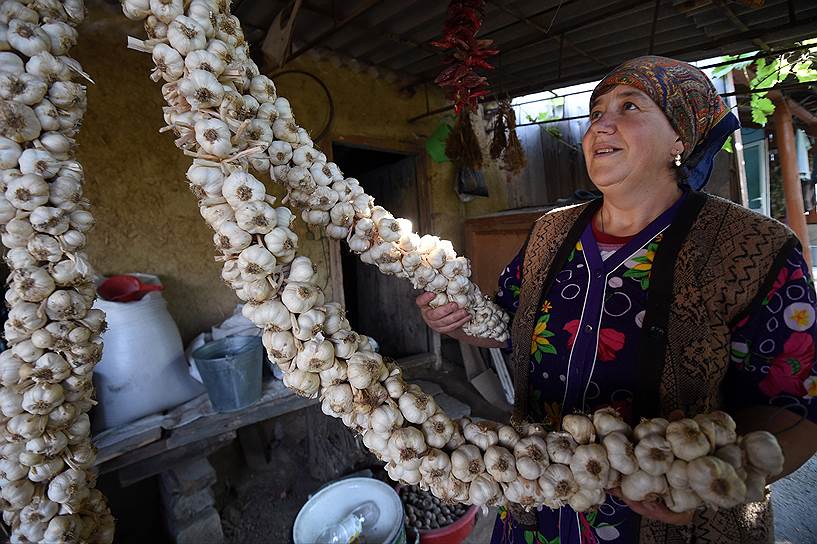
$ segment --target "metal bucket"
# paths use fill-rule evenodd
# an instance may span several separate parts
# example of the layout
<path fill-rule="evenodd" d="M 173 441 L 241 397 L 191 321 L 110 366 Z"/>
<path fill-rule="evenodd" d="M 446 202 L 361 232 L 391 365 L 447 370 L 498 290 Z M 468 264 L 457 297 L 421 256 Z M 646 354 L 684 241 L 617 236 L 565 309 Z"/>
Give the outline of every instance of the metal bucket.
<path fill-rule="evenodd" d="M 254 403 L 260 398 L 262 389 L 262 345 L 261 338 L 257 336 L 232 336 L 205 344 L 192 353 L 214 409 L 219 412 L 230 412 L 242 409 Z"/>
<path fill-rule="evenodd" d="M 403 509 L 399 496 L 389 485 L 372 478 L 347 478 L 326 486 L 309 499 L 301 509 L 293 525 L 293 539 L 295 544 L 315 544 L 317 538 L 327 525 L 338 523 L 356 507 L 367 501 L 374 501 L 380 510 L 379 518 L 373 527 L 365 528 L 360 540 L 367 543 L 406 544 Z"/>

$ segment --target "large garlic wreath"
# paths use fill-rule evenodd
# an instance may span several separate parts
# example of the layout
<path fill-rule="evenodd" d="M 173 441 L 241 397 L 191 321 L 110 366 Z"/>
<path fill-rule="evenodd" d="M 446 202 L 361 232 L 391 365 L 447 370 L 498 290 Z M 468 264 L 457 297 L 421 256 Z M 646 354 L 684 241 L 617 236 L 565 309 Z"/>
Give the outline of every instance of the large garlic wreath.
<path fill-rule="evenodd" d="M 10 310 L 4 333 L 10 348 L 0 355 L 0 500 L 4 520 L 12 529 L 11 542 L 84 542 L 107 543 L 113 540 L 114 521 L 101 493 L 93 488 L 96 476 L 92 469 L 96 452 L 91 442 L 88 412 L 93 403 L 91 373 L 101 354 L 100 334 L 106 325 L 103 312 L 91 308 L 96 295 L 92 270 L 83 251 L 86 231 L 94 224 L 82 191 L 83 169 L 74 159 L 74 140 L 86 107 L 85 88 L 76 80 L 85 75 L 76 61 L 66 55 L 77 39 L 76 25 L 84 19 L 83 1 L 36 0 L 23 2 L 4 0 L 0 3 L 0 167 L 1 171 L 0 222 L 10 275 L 6 301 Z"/>
<path fill-rule="evenodd" d="M 671 423 L 661 419 L 646 421 L 633 430 L 612 410 L 564 417 L 562 432 L 547 432 L 534 424 L 523 429 L 466 419 L 451 421 L 421 389 L 402 380 L 400 369 L 374 352 L 368 338 L 352 331 L 340 305 L 326 302 L 310 259 L 296 256 L 298 238 L 290 227 L 295 216 L 286 205 L 277 206 L 252 171 L 287 187 L 285 202 L 298 207 L 306 224 L 323 227 L 330 238 L 347 240 L 350 249 L 385 273 L 411 280 L 415 287 L 438 293 L 431 306 L 456 302 L 473 316 L 465 331 L 476 336 L 506 340 L 508 317 L 469 281 L 469 262 L 455 253 L 449 241 L 413 233 L 411 223 L 378 206 L 354 178 L 348 178 L 314 146 L 307 132 L 296 124 L 288 100 L 277 96 L 274 84 L 250 60 L 238 19 L 231 15 L 226 0 L 124 0 L 124 13 L 132 19 L 145 19 L 148 40 L 130 39 L 130 47 L 151 53 L 156 66 L 151 78 L 164 81 L 165 119 L 180 148 L 194 160 L 187 177 L 224 260 L 222 277 L 245 303 L 244 314 L 264 331 L 263 341 L 270 357 L 284 372 L 284 384 L 302 396 L 321 398 L 323 413 L 338 418 L 363 436 L 363 443 L 383 461 L 392 479 L 429 488 L 440 499 L 484 506 L 513 502 L 528 507 L 569 505 L 581 512 L 603 503 L 606 489 L 620 486 L 626 496 L 636 500 L 660 497 L 676 512 L 701 506 L 728 507 L 761 497 L 767 477 L 782 471 L 782 453 L 772 434 L 760 432 L 738 439 L 732 419 L 721 411 Z"/>

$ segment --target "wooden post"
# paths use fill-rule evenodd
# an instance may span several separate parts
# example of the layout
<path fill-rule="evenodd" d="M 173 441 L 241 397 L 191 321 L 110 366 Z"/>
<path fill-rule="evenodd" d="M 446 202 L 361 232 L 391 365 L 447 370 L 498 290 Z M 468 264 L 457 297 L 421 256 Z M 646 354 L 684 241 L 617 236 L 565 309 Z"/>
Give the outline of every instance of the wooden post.
<path fill-rule="evenodd" d="M 803 247 L 803 255 L 810 269 L 811 267 L 811 258 L 809 244 L 808 229 L 804 212 L 804 205 L 799 177 L 796 153 L 795 135 L 791 110 L 781 93 L 770 93 L 769 96 L 775 104 L 774 121 L 775 132 L 787 213 L 788 224 L 798 237 Z"/>

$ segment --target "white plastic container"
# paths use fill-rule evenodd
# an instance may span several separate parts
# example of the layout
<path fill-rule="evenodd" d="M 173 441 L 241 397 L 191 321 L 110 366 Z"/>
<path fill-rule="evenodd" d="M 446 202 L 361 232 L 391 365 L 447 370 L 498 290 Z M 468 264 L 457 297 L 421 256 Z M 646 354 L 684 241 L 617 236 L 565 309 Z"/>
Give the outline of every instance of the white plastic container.
<path fill-rule="evenodd" d="M 106 312 L 108 329 L 103 335 L 104 345 L 102 359 L 93 372 L 98 404 L 94 411 L 93 427 L 96 432 L 119 425 L 174 407 L 195 397 L 204 392 L 203 386 L 190 377 L 178 328 L 166 308 L 166 302 L 160 292 L 150 292 L 138 301 L 119 303 L 98 299 L 94 306 Z"/>
<path fill-rule="evenodd" d="M 407 544 L 403 519 L 403 508 L 398 494 L 388 485 L 372 478 L 353 477 L 341 480 L 326 486 L 309 499 L 299 512 L 293 527 L 293 540 L 295 544 L 315 544 L 317 538 L 323 531 L 325 527 L 336 524 L 342 520 L 357 507 L 367 501 L 374 501 L 380 511 L 378 518 L 373 527 L 365 527 L 360 541 L 368 543 L 399 544 Z"/>

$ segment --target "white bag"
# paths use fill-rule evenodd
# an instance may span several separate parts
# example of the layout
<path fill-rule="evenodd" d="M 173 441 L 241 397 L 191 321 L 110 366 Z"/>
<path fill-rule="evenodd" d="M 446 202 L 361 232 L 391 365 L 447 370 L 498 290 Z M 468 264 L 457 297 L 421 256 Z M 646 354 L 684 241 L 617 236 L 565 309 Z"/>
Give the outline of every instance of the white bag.
<path fill-rule="evenodd" d="M 166 302 L 160 292 L 150 292 L 138 301 L 121 303 L 97 299 L 94 306 L 104 311 L 107 317 L 108 329 L 103 335 L 104 345 L 102 359 L 93 372 L 98 404 L 95 409 L 93 427 L 97 431 L 133 421 L 141 417 L 174 407 L 195 397 L 204 392 L 204 387 L 190 377 L 178 328 L 166 308 Z"/>

